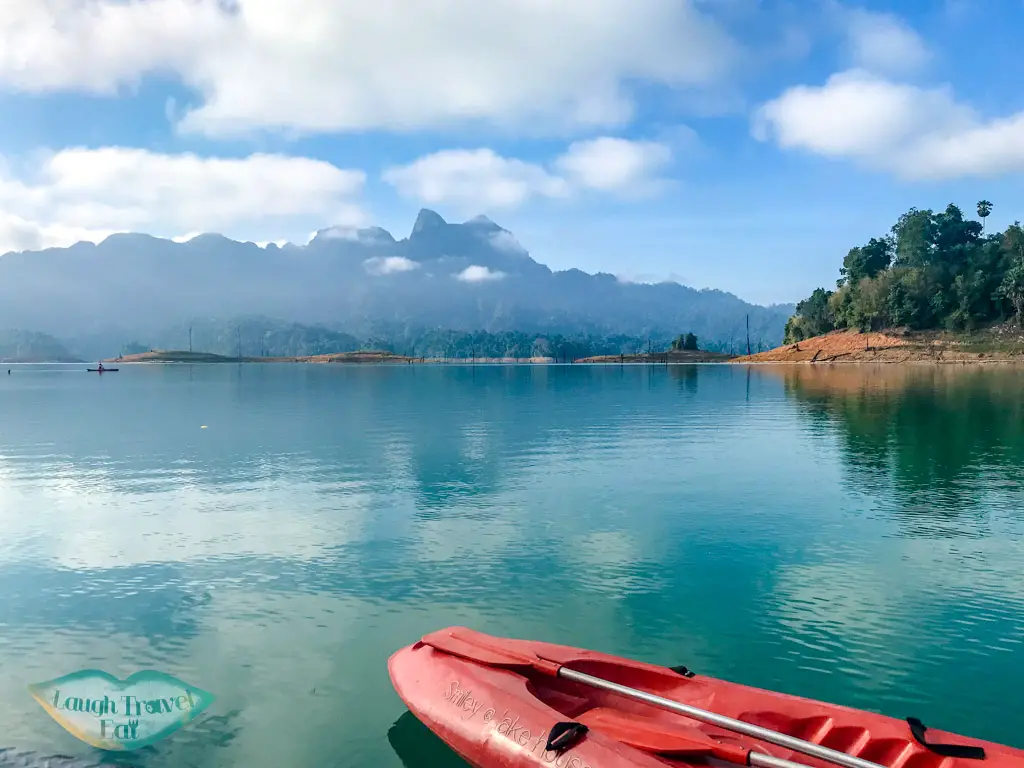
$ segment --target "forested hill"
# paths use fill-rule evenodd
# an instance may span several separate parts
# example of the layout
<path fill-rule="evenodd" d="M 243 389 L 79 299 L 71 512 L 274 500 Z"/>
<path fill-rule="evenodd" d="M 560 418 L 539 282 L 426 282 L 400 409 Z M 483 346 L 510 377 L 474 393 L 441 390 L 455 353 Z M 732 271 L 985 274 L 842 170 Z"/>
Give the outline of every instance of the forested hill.
<path fill-rule="evenodd" d="M 81 362 L 81 359 L 68 350 L 61 342 L 47 334 L 22 330 L 0 330 L 0 362 L 7 363 L 32 362 Z"/>
<path fill-rule="evenodd" d="M 459 359 L 553 357 L 560 361 L 607 355 L 632 355 L 649 351 L 662 352 L 675 348 L 727 353 L 745 351 L 745 336 L 722 342 L 702 339 L 684 328 L 674 333 L 654 333 L 642 336 L 582 333 L 552 334 L 518 331 L 489 332 L 417 327 L 378 323 L 368 335 L 359 337 L 320 326 L 308 326 L 262 317 L 241 318 L 196 320 L 193 324 L 175 326 L 97 353 L 97 357 L 144 353 L 153 349 L 194 350 L 231 357 L 295 357 L 352 352 L 359 350 L 377 350 L 410 357 Z M 774 345 L 770 340 L 751 333 L 752 351 L 762 351 Z"/>
<path fill-rule="evenodd" d="M 1017 221 L 1002 232 L 985 234 L 985 220 L 991 213 L 992 203 L 982 200 L 977 205 L 978 220 L 965 217 L 961 209 L 950 203 L 943 212 L 912 209 L 900 217 L 889 233 L 850 250 L 844 259 L 835 291 L 820 288 L 798 304 L 785 329 L 785 343 L 794 343 L 841 327 L 866 331 L 902 327 L 915 330 L 936 329 L 966 331 L 1015 318 L 1024 324 L 1024 230 Z"/>

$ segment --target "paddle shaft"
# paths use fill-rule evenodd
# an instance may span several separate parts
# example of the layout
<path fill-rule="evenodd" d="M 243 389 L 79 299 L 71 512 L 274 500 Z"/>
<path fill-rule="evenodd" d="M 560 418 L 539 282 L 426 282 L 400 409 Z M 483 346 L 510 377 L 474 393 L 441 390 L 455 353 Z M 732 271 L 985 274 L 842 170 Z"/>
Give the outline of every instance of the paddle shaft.
<path fill-rule="evenodd" d="M 713 725 L 848 768 L 883 768 L 879 764 L 765 728 L 694 707 L 560 666 L 558 676 L 575 682 L 611 692 Z M 798 764 L 752 752 L 750 764 L 770 768 L 792 768 Z"/>

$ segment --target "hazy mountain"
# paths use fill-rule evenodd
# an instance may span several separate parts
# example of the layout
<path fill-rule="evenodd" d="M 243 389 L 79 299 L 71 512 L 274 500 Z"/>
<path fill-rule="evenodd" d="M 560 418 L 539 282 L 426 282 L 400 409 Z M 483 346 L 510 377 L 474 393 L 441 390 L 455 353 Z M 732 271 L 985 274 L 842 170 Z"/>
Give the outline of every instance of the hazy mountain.
<path fill-rule="evenodd" d="M 82 362 L 82 360 L 74 355 L 62 344 L 56 339 L 48 334 L 29 331 L 13 330 L 0 330 L 0 363 L 29 362 Z"/>
<path fill-rule="evenodd" d="M 511 233 L 482 215 L 461 224 L 448 223 L 434 211 L 421 210 L 409 237 L 399 240 L 383 229 L 331 227 L 318 232 L 308 245 L 260 246 L 207 233 L 182 244 L 141 234 L 116 234 L 97 244 L 81 242 L 70 247 L 0 256 L 0 327 L 32 328 L 64 339 L 74 350 L 91 358 L 100 350 L 116 354 L 125 342 L 157 338 L 170 327 L 186 325 L 198 318 L 262 315 L 302 324 L 321 325 L 365 339 L 383 324 L 393 327 L 413 325 L 461 330 L 619 333 L 641 335 L 657 330 L 672 334 L 691 331 L 704 341 L 743 340 L 748 313 L 752 337 L 778 343 L 794 306 L 759 307 L 717 290 L 696 290 L 673 283 L 651 285 L 622 283 L 610 274 L 588 274 L 577 269 L 555 272 L 533 260 Z"/>

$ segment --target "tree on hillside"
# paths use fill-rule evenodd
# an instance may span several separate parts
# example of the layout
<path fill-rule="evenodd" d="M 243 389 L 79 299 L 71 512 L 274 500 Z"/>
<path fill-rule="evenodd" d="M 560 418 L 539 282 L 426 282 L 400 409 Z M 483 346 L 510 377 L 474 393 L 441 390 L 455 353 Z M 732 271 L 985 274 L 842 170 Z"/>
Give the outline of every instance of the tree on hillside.
<path fill-rule="evenodd" d="M 1006 273 L 998 291 L 1001 296 L 1007 299 L 1012 303 L 1017 320 L 1020 325 L 1024 326 L 1024 259 L 1019 258 L 1014 260 L 1013 264 Z"/>
<path fill-rule="evenodd" d="M 865 278 L 873 277 L 890 266 L 894 247 L 894 240 L 890 237 L 879 238 L 872 238 L 866 246 L 852 248 L 844 259 L 843 265 L 840 269 L 841 277 L 838 283 L 839 287 L 848 282 L 854 284 Z"/>
<path fill-rule="evenodd" d="M 914 208 L 903 214 L 891 230 L 895 245 L 894 262 L 896 266 L 920 267 L 928 262 L 934 233 L 934 213 L 930 210 L 920 211 Z"/>
<path fill-rule="evenodd" d="M 982 233 L 984 230 L 987 218 L 990 214 L 992 209 L 992 203 L 986 200 L 982 200 L 977 203 L 977 212 L 982 221 Z"/>
<path fill-rule="evenodd" d="M 835 293 L 819 288 L 799 304 L 786 326 L 785 343 L 792 343 L 838 328 L 877 330 L 888 327 L 969 329 L 1006 319 L 1012 313 L 1024 323 L 1024 231 L 1016 221 L 1003 233 L 983 238 L 984 224 L 965 217 L 961 209 L 951 203 L 942 211 L 912 209 L 902 215 L 886 236 L 870 239 L 866 245 L 851 248 L 843 260 Z M 978 204 L 978 217 L 985 218 L 991 213 L 992 203 L 983 199 Z"/>
<path fill-rule="evenodd" d="M 796 307 L 796 313 L 787 323 L 785 330 L 784 343 L 788 344 L 794 343 L 826 333 L 835 328 L 835 311 L 832 304 L 833 292 L 818 287 L 810 297 L 798 303 Z"/>
<path fill-rule="evenodd" d="M 680 335 L 671 342 L 671 351 L 694 351 L 698 350 L 698 339 L 692 332 L 688 332 L 684 335 Z"/>

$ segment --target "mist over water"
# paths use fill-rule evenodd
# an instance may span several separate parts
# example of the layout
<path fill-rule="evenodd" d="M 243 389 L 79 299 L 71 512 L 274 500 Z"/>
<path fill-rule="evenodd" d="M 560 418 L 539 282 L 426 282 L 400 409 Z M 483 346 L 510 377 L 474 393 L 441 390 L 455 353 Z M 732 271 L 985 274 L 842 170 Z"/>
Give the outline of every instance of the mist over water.
<path fill-rule="evenodd" d="M 130 366 L 100 378 L 78 366 L 17 366 L 0 384 L 0 746 L 100 759 L 101 754 L 70 736 L 33 701 L 25 685 L 91 667 L 122 677 L 141 669 L 159 669 L 216 694 L 218 700 L 195 723 L 140 753 L 105 760 L 121 765 L 202 767 L 331 765 L 420 768 L 460 764 L 402 707 L 387 678 L 387 655 L 427 632 L 456 622 L 489 632 L 577 645 L 902 717 L 915 715 L 931 726 L 1021 746 L 1019 700 L 1024 674 L 1024 372 L 1011 368 L 654 366 L 223 366 Z"/>

